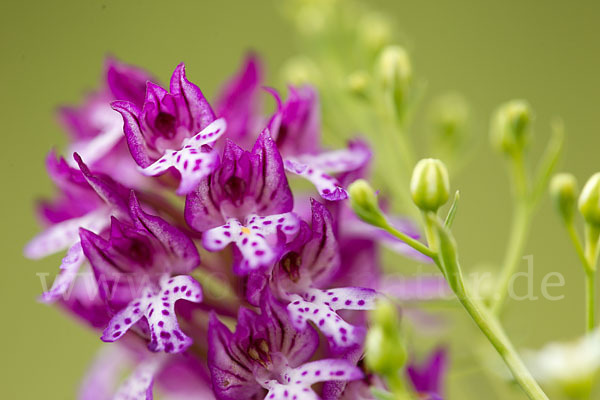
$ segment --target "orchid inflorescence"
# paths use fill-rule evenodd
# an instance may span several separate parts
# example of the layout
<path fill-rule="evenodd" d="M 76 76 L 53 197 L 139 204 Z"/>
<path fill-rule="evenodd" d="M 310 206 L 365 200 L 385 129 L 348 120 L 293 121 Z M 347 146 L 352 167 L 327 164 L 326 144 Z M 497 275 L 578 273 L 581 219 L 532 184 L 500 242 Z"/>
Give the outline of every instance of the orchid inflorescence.
<path fill-rule="evenodd" d="M 438 344 L 421 365 L 407 344 L 404 319 L 413 319 L 414 326 L 427 325 L 422 316 L 399 315 L 398 303 L 458 300 L 506 364 L 513 378 L 531 399 L 548 399 L 536 381 L 559 383 L 582 398 L 591 390 L 590 380 L 600 367 L 594 358 L 580 375 L 548 367 L 543 352 L 529 353 L 523 362 L 499 322 L 508 284 L 518 266 L 529 225 L 557 163 L 562 146 L 562 125 L 558 124 L 535 173 L 529 170 L 526 155 L 533 113 L 526 101 L 510 101 L 499 108 L 491 122 L 492 141 L 510 165 L 515 206 L 513 234 L 493 289 L 481 297 L 464 277 L 452 228 L 460 198 L 450 190 L 450 180 L 467 157 L 468 105 L 456 94 L 438 100 L 434 113 L 437 140 L 433 146 L 448 163 L 430 157 L 416 162 L 407 134 L 421 88 L 414 79 L 408 52 L 391 42 L 391 28 L 383 16 L 352 7 L 336 14 L 335 2 L 291 1 L 289 10 L 301 36 L 319 45 L 307 48 L 305 57 L 292 59 L 284 69 L 287 91 L 265 87 L 261 60 L 251 53 L 211 103 L 187 77 L 184 63 L 177 65 L 166 89 L 148 71 L 108 58 L 101 88 L 87 97 L 81 106 L 60 109 L 60 118 L 70 137 L 64 157 L 51 150 L 45 166 L 58 191 L 54 199 L 40 202 L 38 210 L 46 228 L 26 245 L 25 255 L 36 260 L 56 253 L 64 255 L 56 280 L 41 294 L 40 301 L 57 305 L 97 331 L 105 343 L 79 390 L 81 400 L 151 399 L 155 391 L 163 398 L 308 400 L 313 399 L 443 399 L 448 347 Z M 574 176 L 560 173 L 551 180 L 551 193 L 587 274 L 587 330 L 590 334 L 578 342 L 577 352 L 597 351 L 595 316 L 595 277 L 600 231 L 600 179 L 597 174 L 586 184 L 578 204 L 585 221 L 585 244 L 581 243 L 574 224 L 577 190 Z M 390 278 L 380 259 L 383 246 L 396 257 L 437 267 L 439 275 L 414 279 Z M 347 41 L 358 43 L 356 66 L 335 57 Z M 350 130 L 365 131 L 332 149 L 322 144 L 322 133 L 338 139 Z M 562 358 L 569 351 L 553 348 Z M 270 99 L 274 105 L 272 111 L 263 104 Z"/>

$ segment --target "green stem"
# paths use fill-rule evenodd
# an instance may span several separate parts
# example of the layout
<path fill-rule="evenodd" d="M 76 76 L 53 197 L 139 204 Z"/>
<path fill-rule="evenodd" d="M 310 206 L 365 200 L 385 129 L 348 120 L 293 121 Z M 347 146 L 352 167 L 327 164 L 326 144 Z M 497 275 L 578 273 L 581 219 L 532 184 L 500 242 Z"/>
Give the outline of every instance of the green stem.
<path fill-rule="evenodd" d="M 595 327 L 595 312 L 596 292 L 595 288 L 596 276 L 596 271 L 587 271 L 585 280 L 586 282 L 586 330 L 589 332 L 593 331 Z"/>
<path fill-rule="evenodd" d="M 498 316 L 506 300 L 511 279 L 518 267 L 529 231 L 532 213 L 530 208 L 524 201 L 518 204 L 514 215 L 507 248 L 495 292 L 491 300 L 491 311 Z"/>
<path fill-rule="evenodd" d="M 505 362 L 508 367 L 511 371 L 515 379 L 530 399 L 535 400 L 549 399 L 531 375 L 522 361 L 499 323 L 494 316 L 481 304 L 474 298 L 468 295 L 466 291 L 461 292 L 457 293 L 458 298 L 461 303 L 474 321 Z"/>
<path fill-rule="evenodd" d="M 585 235 L 585 257 L 586 263 L 584 264 L 586 275 L 586 328 L 588 332 L 592 331 L 595 327 L 596 301 L 596 267 L 598 255 L 598 242 L 600 235 L 600 230 L 597 228 L 586 224 Z"/>
<path fill-rule="evenodd" d="M 426 224 L 430 230 L 437 229 L 437 235 L 436 246 L 439 246 L 439 252 L 432 257 L 438 267 L 443 271 L 450 286 L 460 302 L 476 324 L 496 350 L 510 370 L 516 380 L 531 400 L 549 400 L 527 369 L 494 315 L 467 292 L 458 259 L 455 241 L 449 231 L 444 227 L 442 222 L 436 220 L 435 214 L 426 214 Z M 428 253 L 432 251 L 427 247 Z M 413 249 L 420 251 L 417 247 Z"/>
<path fill-rule="evenodd" d="M 393 227 L 389 222 L 385 221 L 385 225 L 379 227 L 383 229 L 394 236 L 407 244 L 414 249 L 422 254 L 431 258 L 435 260 L 437 258 L 437 254 L 426 246 L 426 245 L 414 239 Z"/>

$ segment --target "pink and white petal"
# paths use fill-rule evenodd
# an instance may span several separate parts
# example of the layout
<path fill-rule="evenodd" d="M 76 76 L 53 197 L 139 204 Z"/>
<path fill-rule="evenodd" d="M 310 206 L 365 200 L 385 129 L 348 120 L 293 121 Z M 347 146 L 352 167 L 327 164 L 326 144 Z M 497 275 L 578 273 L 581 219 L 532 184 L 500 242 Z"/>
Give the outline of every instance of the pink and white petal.
<path fill-rule="evenodd" d="M 73 284 L 73 282 L 76 277 L 80 267 L 86 259 L 80 241 L 78 241 L 69 249 L 66 255 L 62 260 L 59 274 L 54 281 L 51 289 L 43 293 L 39 300 L 45 303 L 50 303 L 56 301 L 65 294 L 68 293 Z"/>
<path fill-rule="evenodd" d="M 317 304 L 303 300 L 298 296 L 294 296 L 291 303 L 287 306 L 290 314 L 290 318 L 297 329 L 306 329 L 308 321 L 312 321 L 327 338 L 336 346 L 341 347 L 345 347 L 361 343 L 364 338 L 364 330 L 349 324 L 339 317 L 335 311 L 325 304 Z"/>
<path fill-rule="evenodd" d="M 102 207 L 78 218 L 73 218 L 53 225 L 32 239 L 26 246 L 24 250 L 24 254 L 27 258 L 34 259 L 42 258 L 68 248 L 79 241 L 79 228 L 84 228 L 93 232 L 97 233 L 107 226 L 110 221 L 110 209 L 107 207 Z"/>
<path fill-rule="evenodd" d="M 305 385 L 311 385 L 318 382 L 339 380 L 344 381 L 360 379 L 364 376 L 361 370 L 353 364 L 346 360 L 340 359 L 324 359 L 307 363 L 291 371 L 290 376 L 292 384 Z"/>
<path fill-rule="evenodd" d="M 219 118 L 211 123 L 199 133 L 189 139 L 185 139 L 183 143 L 184 147 L 189 145 L 190 146 L 198 149 L 204 145 L 213 145 L 217 139 L 224 135 L 227 129 L 227 124 L 225 118 Z"/>
<path fill-rule="evenodd" d="M 292 322 L 300 329 L 304 329 L 308 320 L 313 321 L 318 328 L 337 346 L 343 347 L 361 343 L 364 338 L 364 329 L 353 326 L 344 321 L 335 311 L 340 309 L 359 310 L 373 309 L 377 294 L 374 290 L 362 288 L 339 288 L 326 291 L 322 291 L 318 289 L 310 289 L 303 294 L 303 298 L 297 295 L 292 295 L 292 301 L 288 306 Z"/>
<path fill-rule="evenodd" d="M 305 400 L 319 400 L 319 396 L 311 389 L 312 385 L 319 382 L 334 381 L 346 381 L 360 379 L 364 376 L 360 369 L 346 360 L 338 359 L 324 359 L 304 364 L 297 368 L 288 370 L 283 376 L 284 384 L 273 380 L 262 383 L 265 388 L 270 390 L 264 400 L 288 400 L 292 399 Z"/>
<path fill-rule="evenodd" d="M 349 148 L 324 152 L 314 155 L 307 154 L 298 156 L 298 161 L 329 173 L 341 173 L 355 170 L 365 165 L 371 157 L 371 153 L 366 145 L 360 142 L 350 143 Z"/>
<path fill-rule="evenodd" d="M 285 169 L 306 179 L 314 184 L 321 197 L 330 201 L 338 201 L 348 198 L 348 194 L 346 191 L 335 178 L 329 175 L 322 170 L 311 165 L 292 158 L 287 158 L 284 162 Z"/>
<path fill-rule="evenodd" d="M 272 215 L 264 217 L 254 216 L 249 216 L 246 224 L 253 233 L 259 233 L 266 237 L 275 233 L 279 230 L 284 233 L 287 239 L 293 238 L 298 232 L 300 228 L 300 218 L 294 213 L 291 212 L 287 213 Z"/>
<path fill-rule="evenodd" d="M 95 108 L 89 117 L 90 123 L 98 129 L 100 133 L 89 140 L 82 140 L 74 142 L 69 149 L 68 154 L 77 153 L 90 165 L 97 161 L 110 152 L 120 140 L 125 139 L 125 135 L 123 131 L 123 120 L 118 113 L 113 110 L 108 103 Z M 73 159 L 69 159 L 68 162 L 71 167 L 77 167 L 77 162 Z"/>
<path fill-rule="evenodd" d="M 149 348 L 152 352 L 164 351 L 168 353 L 178 353 L 183 351 L 189 347 L 192 343 L 192 339 L 186 336 L 180 329 L 175 312 L 175 302 L 182 299 L 197 303 L 202 302 L 202 292 L 200 284 L 190 276 L 184 275 L 171 278 L 164 278 L 161 284 L 161 292 L 152 299 L 146 317 L 150 328 L 151 340 Z"/>
<path fill-rule="evenodd" d="M 349 310 L 368 310 L 373 309 L 378 295 L 376 291 L 372 289 L 355 287 L 347 287 L 345 288 L 338 288 L 325 291 L 314 289 L 310 289 L 304 296 L 305 299 L 315 303 L 321 303 L 331 307 L 334 310 L 346 309 Z"/>
<path fill-rule="evenodd" d="M 112 400 L 114 393 L 114 389 L 117 385 L 121 376 L 122 376 L 131 360 L 128 349 L 118 345 L 108 345 L 101 348 L 85 375 L 80 387 L 78 395 L 78 400 Z"/>
<path fill-rule="evenodd" d="M 219 251 L 225 248 L 230 243 L 235 242 L 242 232 L 242 224 L 236 219 L 229 219 L 225 225 L 210 229 L 204 232 L 202 236 L 202 245 L 209 251 Z"/>
<path fill-rule="evenodd" d="M 218 153 L 212 149 L 208 151 L 203 151 L 202 146 L 212 144 L 225 133 L 226 127 L 226 121 L 222 118 L 211 123 L 199 133 L 193 137 L 183 141 L 183 148 L 177 151 L 173 150 L 166 150 L 164 155 L 160 159 L 148 166 L 140 169 L 141 173 L 147 176 L 156 176 L 164 173 L 170 168 L 174 168 L 180 173 L 181 181 L 176 194 L 183 195 L 188 194 L 196 188 L 202 179 L 208 175 L 218 166 L 219 160 Z"/>
<path fill-rule="evenodd" d="M 178 324 L 174 307 L 176 301 L 183 299 L 197 303 L 202 301 L 202 291 L 199 283 L 189 276 L 182 275 L 173 278 L 167 277 L 162 279 L 160 291 L 156 292 L 152 288 L 148 287 L 143 291 L 142 296 L 132 301 L 121 311 L 113 317 L 104 331 L 101 339 L 109 343 L 117 340 L 138 321 L 144 316 L 147 320 L 150 331 L 151 340 L 148 346 L 150 350 L 155 352 L 164 351 L 168 353 L 176 353 L 181 352 L 191 345 L 192 340 L 183 333 Z"/>
<path fill-rule="evenodd" d="M 112 317 L 107 326 L 104 330 L 100 340 L 107 342 L 113 342 L 119 339 L 136 323 L 145 315 L 153 297 L 152 289 L 146 287 L 143 291 L 141 296 L 133 300 L 124 308 Z"/>
<path fill-rule="evenodd" d="M 273 248 L 265 237 L 260 233 L 253 232 L 248 234 L 241 232 L 242 234 L 236 238 L 236 244 L 244 260 L 240 270 L 242 272 L 247 272 L 268 266 L 274 262 L 277 256 L 277 251 Z"/>
<path fill-rule="evenodd" d="M 273 380 L 264 383 L 265 388 L 269 390 L 264 400 L 289 400 L 293 399 L 304 400 L 320 400 L 318 395 L 309 387 L 298 385 L 289 385 L 281 384 Z"/>
<path fill-rule="evenodd" d="M 164 362 L 164 358 L 160 356 L 153 356 L 144 360 L 137 366 L 133 372 L 122 384 L 118 389 L 113 398 L 115 400 L 153 400 L 153 394 L 152 392 L 154 380 Z"/>

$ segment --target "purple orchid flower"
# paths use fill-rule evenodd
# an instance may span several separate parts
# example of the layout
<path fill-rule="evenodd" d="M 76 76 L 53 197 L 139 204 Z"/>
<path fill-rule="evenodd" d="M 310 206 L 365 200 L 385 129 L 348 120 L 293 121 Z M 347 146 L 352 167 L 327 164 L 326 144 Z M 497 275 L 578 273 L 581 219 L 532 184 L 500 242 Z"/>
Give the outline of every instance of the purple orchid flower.
<path fill-rule="evenodd" d="M 94 232 L 100 232 L 106 227 L 110 220 L 111 215 L 123 213 L 126 209 L 124 198 L 125 188 L 119 185 L 108 176 L 92 174 L 77 153 L 73 156 L 80 167 L 80 171 L 70 168 L 63 159 L 56 161 L 52 153 L 47 161 L 48 169 L 57 186 L 62 189 L 62 196 L 54 208 L 44 206 L 42 213 L 53 223 L 44 231 L 29 242 L 24 249 L 25 256 L 36 260 L 67 249 L 66 255 L 63 259 L 60 268 L 60 272 L 53 284 L 52 288 L 41 296 L 41 302 L 53 302 L 62 296 L 72 284 L 79 269 L 85 260 L 79 237 L 79 229 L 82 227 Z M 84 205 L 78 204 L 84 200 Z"/>
<path fill-rule="evenodd" d="M 103 332 L 102 341 L 111 342 L 118 340 L 141 319 L 145 319 L 149 330 L 150 342 L 148 346 L 151 351 L 181 352 L 188 348 L 192 342 L 180 329 L 175 313 L 175 301 L 185 300 L 197 303 L 203 299 L 200 284 L 187 274 L 199 264 L 200 259 L 194 244 L 185 234 L 162 219 L 145 213 L 141 208 L 132 191 L 129 207 L 131 224 L 113 218 L 108 240 L 88 230 L 80 229 L 81 243 L 85 254 L 92 266 L 98 283 L 109 279 L 112 291 L 101 287 L 101 295 L 111 304 L 128 302 L 113 317 Z M 118 279 L 123 276 L 131 278 L 128 282 L 122 282 Z"/>
<path fill-rule="evenodd" d="M 269 123 L 269 128 L 284 158 L 284 164 L 287 171 L 305 178 L 315 185 L 320 195 L 326 200 L 333 201 L 345 199 L 349 196 L 338 180 L 331 175 L 355 170 L 360 168 L 368 162 L 372 153 L 362 141 L 351 142 L 347 149 L 343 149 L 325 152 L 319 148 L 320 138 L 320 123 L 319 106 L 316 91 L 308 85 L 300 88 L 290 87 L 290 94 L 288 99 L 283 105 L 277 93 L 272 92 L 278 103 L 278 110 Z"/>
<path fill-rule="evenodd" d="M 219 400 L 250 399 L 269 399 L 280 400 L 296 398 L 301 399 L 319 399 L 310 386 L 318 382 L 337 380 L 347 381 L 362 378 L 362 373 L 358 368 L 344 360 L 330 359 L 308 362 L 318 347 L 318 336 L 312 328 L 298 332 L 290 322 L 285 308 L 266 293 L 261 302 L 261 315 L 241 307 L 237 327 L 233 333 L 212 314 L 210 323 L 208 364 L 212 374 L 214 391 Z"/>
<path fill-rule="evenodd" d="M 220 118 L 224 118 L 228 122 L 227 137 L 241 145 L 251 145 L 256 138 L 256 133 L 260 131 L 264 120 L 261 115 L 262 110 L 261 105 L 261 96 L 262 92 L 261 87 L 263 79 L 262 68 L 260 61 L 257 56 L 253 54 L 249 54 L 245 59 L 241 68 L 224 86 L 214 103 L 216 113 Z"/>
<path fill-rule="evenodd" d="M 212 147 L 217 139 L 225 133 L 226 123 L 224 119 L 215 120 L 214 112 L 199 88 L 187 80 L 185 73 L 185 67 L 183 63 L 175 69 L 170 82 L 170 92 L 151 82 L 147 83 L 145 100 L 141 109 L 134 103 L 126 101 L 117 101 L 112 103 L 112 108 L 121 113 L 124 123 L 123 127 L 131 154 L 136 163 L 141 167 L 141 173 L 148 176 L 159 176 L 172 169 L 177 170 L 182 180 L 176 193 L 183 195 L 193 190 L 201 179 L 210 173 L 219 163 L 218 156 Z"/>
<path fill-rule="evenodd" d="M 373 308 L 377 295 L 376 291 L 368 288 L 354 287 L 329 288 L 333 277 L 340 268 L 340 258 L 338 245 L 333 230 L 333 219 L 331 213 L 321 204 L 312 199 L 312 230 L 305 228 L 279 262 L 279 268 L 274 269 L 272 283 L 275 292 L 289 303 L 287 307 L 294 325 L 299 329 L 306 329 L 308 321 L 312 321 L 336 348 L 346 347 L 360 344 L 364 337 L 364 329 L 347 323 L 338 315 L 337 310 L 365 310 Z"/>
<path fill-rule="evenodd" d="M 144 100 L 146 81 L 153 80 L 152 76 L 144 70 L 120 62 L 112 58 L 108 58 L 105 64 L 104 85 L 99 91 L 89 94 L 83 104 L 77 107 L 64 107 L 60 109 L 60 120 L 70 134 L 71 141 L 67 154 L 78 153 L 96 171 L 118 176 L 119 181 L 125 184 L 136 187 L 142 185 L 141 176 L 135 169 L 131 157 L 126 149 L 121 116 L 109 107 L 111 102 L 117 100 L 123 100 L 141 106 Z M 67 160 L 72 167 L 76 167 L 76 163 Z"/>
<path fill-rule="evenodd" d="M 283 168 L 282 161 L 276 147 L 267 130 L 261 133 L 251 153 L 243 150 L 228 140 L 224 150 L 222 164 L 212 175 L 201 181 L 197 189 L 187 196 L 185 214 L 186 220 L 191 227 L 203 233 L 203 246 L 210 251 L 220 251 L 233 242 L 239 252 L 241 260 L 235 266 L 236 273 L 245 274 L 252 270 L 269 266 L 275 261 L 279 254 L 282 244 L 294 237 L 299 230 L 299 218 L 292 213 L 293 199 Z"/>
<path fill-rule="evenodd" d="M 410 362 L 406 370 L 407 375 L 415 390 L 415 391 L 429 400 L 443 400 L 443 383 L 445 376 L 447 365 L 447 354 L 446 350 L 442 348 L 438 348 L 430 354 L 428 358 L 421 364 L 418 364 L 413 361 Z"/>

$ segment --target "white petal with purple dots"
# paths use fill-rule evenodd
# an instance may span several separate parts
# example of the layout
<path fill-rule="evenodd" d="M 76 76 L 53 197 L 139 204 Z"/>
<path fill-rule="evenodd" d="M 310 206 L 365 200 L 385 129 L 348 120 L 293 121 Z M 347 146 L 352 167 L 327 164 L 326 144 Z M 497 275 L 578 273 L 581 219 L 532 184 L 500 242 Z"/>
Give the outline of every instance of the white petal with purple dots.
<path fill-rule="evenodd" d="M 79 241 L 79 228 L 84 228 L 93 232 L 97 233 L 110 224 L 111 207 L 102 207 L 80 217 L 66 220 L 53 225 L 32 239 L 26 246 L 24 252 L 25 256 L 31 259 L 39 259 L 70 247 Z"/>
<path fill-rule="evenodd" d="M 178 353 L 183 351 L 193 343 L 181 330 L 178 324 L 174 309 L 175 302 L 182 299 L 198 303 L 202 301 L 202 291 L 199 283 L 190 276 L 182 275 L 172 278 L 167 275 L 161 279 L 160 288 L 149 286 L 144 289 L 141 296 L 133 300 L 122 310 L 113 317 L 104 331 L 101 340 L 108 342 L 114 342 L 120 338 L 137 322 L 143 317 L 147 319 L 151 338 L 148 348 L 154 352 L 164 351 L 168 353 Z"/>
<path fill-rule="evenodd" d="M 164 362 L 164 357 L 155 355 L 147 358 L 138 365 L 133 372 L 122 384 L 118 389 L 113 398 L 113 400 L 153 400 L 153 395 L 152 390 L 155 377 L 161 368 Z"/>
<path fill-rule="evenodd" d="M 188 194 L 196 188 L 201 180 L 212 172 L 218 165 L 218 154 L 215 150 L 203 151 L 202 147 L 206 145 L 210 146 L 220 137 L 225 133 L 226 127 L 226 121 L 221 117 L 210 124 L 198 134 L 190 138 L 184 139 L 182 148 L 178 151 L 172 150 L 166 150 L 163 156 L 155 162 L 145 168 L 140 169 L 141 173 L 147 176 L 156 176 L 165 173 L 168 169 L 172 167 L 179 171 L 181 178 L 180 184 L 177 190 L 177 194 L 182 195 Z"/>
<path fill-rule="evenodd" d="M 371 289 L 359 288 L 338 288 L 325 291 L 317 289 L 309 289 L 301 295 L 294 295 L 290 296 L 291 303 L 287 306 L 293 324 L 299 329 L 305 329 L 308 321 L 312 321 L 327 338 L 337 346 L 344 347 L 361 343 L 364 335 L 363 330 L 352 325 L 343 320 L 335 311 L 342 309 L 353 310 L 365 310 L 374 308 L 377 292 Z"/>
<path fill-rule="evenodd" d="M 293 158 L 288 158 L 284 160 L 284 165 L 286 170 L 302 177 L 314 184 L 321 197 L 330 201 L 336 201 L 348 198 L 348 195 L 346 191 L 335 178 L 316 167 Z"/>
<path fill-rule="evenodd" d="M 302 400 L 318 400 L 319 396 L 312 390 L 311 386 L 316 383 L 330 381 L 346 381 L 360 379 L 363 375 L 359 368 L 345 360 L 337 359 L 325 359 L 307 363 L 293 369 L 289 368 L 283 375 L 283 383 L 273 380 L 263 382 L 262 385 L 269 391 L 264 400 L 289 400 L 293 399 Z"/>
<path fill-rule="evenodd" d="M 299 229 L 299 219 L 295 213 L 285 213 L 263 217 L 252 215 L 247 218 L 244 226 L 235 218 L 229 219 L 225 225 L 205 231 L 202 238 L 204 247 L 210 251 L 220 251 L 230 243 L 234 243 L 240 251 L 244 260 L 244 270 L 253 270 L 268 266 L 274 262 L 278 254 L 275 248 L 277 243 L 277 233 L 282 232 L 288 240 L 296 235 Z"/>
<path fill-rule="evenodd" d="M 40 299 L 43 302 L 50 303 L 59 299 L 63 294 L 67 293 L 77 275 L 80 267 L 86 259 L 80 241 L 78 241 L 69 249 L 66 255 L 62 260 L 59 275 L 56 277 L 50 290 L 43 293 Z"/>

